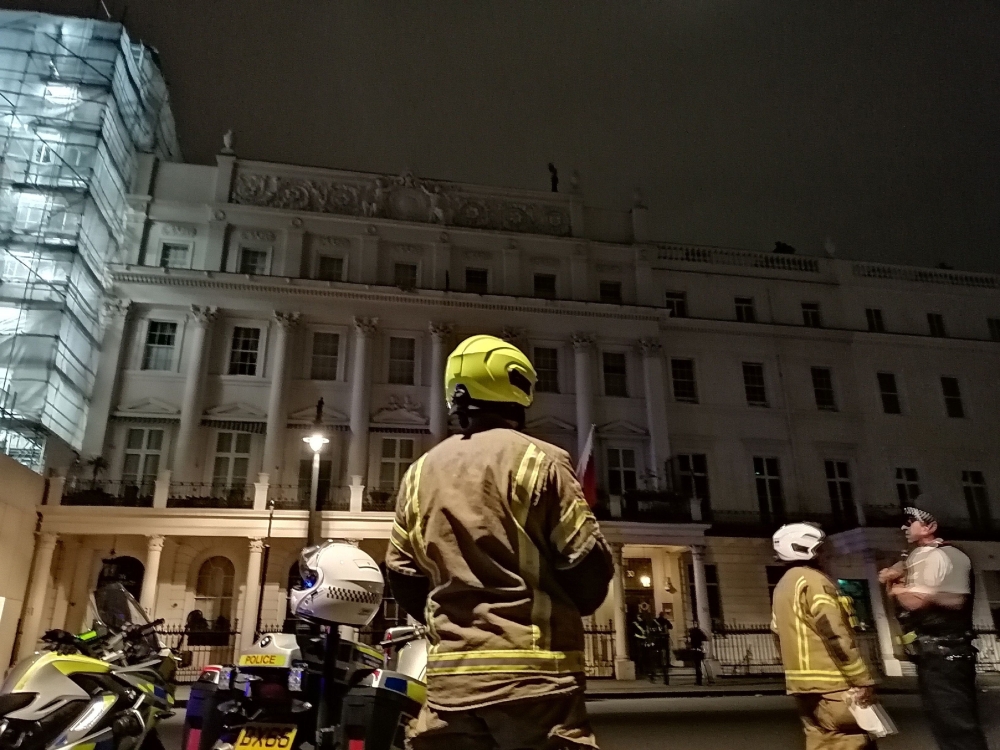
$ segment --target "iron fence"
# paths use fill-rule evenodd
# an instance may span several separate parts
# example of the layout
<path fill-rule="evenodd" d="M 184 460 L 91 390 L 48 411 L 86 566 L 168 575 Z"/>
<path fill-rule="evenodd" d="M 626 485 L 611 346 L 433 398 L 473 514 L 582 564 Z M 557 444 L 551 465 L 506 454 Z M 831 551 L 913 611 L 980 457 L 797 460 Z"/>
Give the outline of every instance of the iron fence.
<path fill-rule="evenodd" d="M 1000 672 L 1000 632 L 990 629 L 977 629 L 975 645 L 978 651 L 977 662 L 977 672 L 982 673 L 991 673 Z"/>
<path fill-rule="evenodd" d="M 96 480 L 76 479 L 69 482 L 63 493 L 61 504 L 72 506 L 152 507 L 155 482 L 151 480 L 137 482 L 132 480 Z"/>
<path fill-rule="evenodd" d="M 164 644 L 178 651 L 187 665 L 178 669 L 175 679 L 180 684 L 195 682 L 204 667 L 213 664 L 232 664 L 235 657 L 235 647 L 238 631 L 234 629 L 226 631 L 193 631 L 186 628 L 159 628 L 157 632 Z"/>
<path fill-rule="evenodd" d="M 584 632 L 584 646 L 585 670 L 588 677 L 603 678 L 609 678 L 614 677 L 615 639 L 613 627 L 605 628 L 587 628 Z"/>
<path fill-rule="evenodd" d="M 780 654 L 775 637 L 768 626 L 731 624 L 712 634 L 711 642 L 712 656 L 720 664 L 723 675 L 777 675 L 783 673 Z"/>
<path fill-rule="evenodd" d="M 254 494 L 254 486 L 250 484 L 198 483 L 171 483 L 167 506 L 181 508 L 228 508 L 249 509 L 253 508 Z"/>

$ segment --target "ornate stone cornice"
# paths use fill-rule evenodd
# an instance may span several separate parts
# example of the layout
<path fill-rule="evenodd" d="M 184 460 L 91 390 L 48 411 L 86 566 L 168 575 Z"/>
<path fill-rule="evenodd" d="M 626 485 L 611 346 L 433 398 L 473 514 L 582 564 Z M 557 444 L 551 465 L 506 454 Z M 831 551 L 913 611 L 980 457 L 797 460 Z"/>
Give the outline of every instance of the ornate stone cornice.
<path fill-rule="evenodd" d="M 379 319 L 376 317 L 353 317 L 353 323 L 357 333 L 364 337 L 373 337 L 377 331 Z"/>
<path fill-rule="evenodd" d="M 217 317 L 218 313 L 218 308 L 214 306 L 207 306 L 191 305 L 190 311 L 189 315 L 194 322 L 200 326 L 207 327 L 211 325 Z"/>
<path fill-rule="evenodd" d="M 278 311 L 273 311 L 273 320 L 282 329 L 288 330 L 298 325 L 301 315 L 299 312 Z"/>
<path fill-rule="evenodd" d="M 584 350 L 588 350 L 594 346 L 595 342 L 595 338 L 592 334 L 586 333 L 577 333 L 572 334 L 571 339 L 574 349 L 578 351 Z"/>
<path fill-rule="evenodd" d="M 274 242 L 277 238 L 276 232 L 271 230 L 255 229 L 243 229 L 240 236 L 245 240 L 267 242 Z"/>
<path fill-rule="evenodd" d="M 161 231 L 163 236 L 168 237 L 178 237 L 191 238 L 196 236 L 198 229 L 194 226 L 175 224 L 164 224 Z"/>
<path fill-rule="evenodd" d="M 454 331 L 454 323 L 438 322 L 431 321 L 429 324 L 429 331 L 433 337 L 443 339 L 451 335 Z"/>
<path fill-rule="evenodd" d="M 131 301 L 119 298 L 109 298 L 103 302 L 100 319 L 102 327 L 106 327 L 113 321 L 125 321 L 131 306 Z"/>
<path fill-rule="evenodd" d="M 506 196 L 485 194 L 451 183 L 419 179 L 408 171 L 397 177 L 355 174 L 302 176 L 291 174 L 271 174 L 245 166 L 237 172 L 231 195 L 231 203 L 297 211 L 304 211 L 362 217 L 375 217 L 480 229 L 562 236 L 571 235 L 570 211 L 564 199 L 547 199 L 539 195 Z"/>

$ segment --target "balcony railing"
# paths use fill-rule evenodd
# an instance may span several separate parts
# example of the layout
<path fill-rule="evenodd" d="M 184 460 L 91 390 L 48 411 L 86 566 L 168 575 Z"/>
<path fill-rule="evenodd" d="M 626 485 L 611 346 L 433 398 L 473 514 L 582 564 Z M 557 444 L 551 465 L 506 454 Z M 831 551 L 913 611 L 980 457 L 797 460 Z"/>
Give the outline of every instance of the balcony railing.
<path fill-rule="evenodd" d="M 636 490 L 627 492 L 619 501 L 614 503 L 608 500 L 598 503 L 594 510 L 599 519 L 606 520 L 658 523 L 691 523 L 695 521 L 690 500 L 672 492 Z"/>
<path fill-rule="evenodd" d="M 372 489 L 367 491 L 363 501 L 362 509 L 365 511 L 382 512 L 395 512 L 396 492 L 384 490 Z"/>
<path fill-rule="evenodd" d="M 309 510 L 311 489 L 309 485 L 268 485 L 268 501 L 277 510 Z M 319 510 L 324 511 L 349 511 L 349 488 L 341 486 L 332 486 L 328 483 L 320 482 L 317 496 Z"/>
<path fill-rule="evenodd" d="M 171 483 L 167 507 L 180 508 L 221 508 L 252 509 L 254 497 L 254 484 L 191 483 Z"/>
<path fill-rule="evenodd" d="M 98 480 L 76 479 L 68 482 L 62 496 L 61 504 L 72 506 L 152 507 L 155 482 L 151 479 L 138 481 L 132 480 Z"/>

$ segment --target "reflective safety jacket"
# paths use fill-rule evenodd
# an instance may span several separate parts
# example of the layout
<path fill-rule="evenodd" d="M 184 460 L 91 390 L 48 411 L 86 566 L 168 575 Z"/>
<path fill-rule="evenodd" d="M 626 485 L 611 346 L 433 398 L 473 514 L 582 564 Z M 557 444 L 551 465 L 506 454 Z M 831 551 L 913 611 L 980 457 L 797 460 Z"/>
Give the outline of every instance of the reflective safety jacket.
<path fill-rule="evenodd" d="M 464 436 L 452 436 L 432 449 L 409 467 L 401 484 L 386 562 L 389 569 L 404 576 L 423 576 L 430 580 L 425 613 L 431 640 L 427 671 L 429 704 L 442 709 L 470 708 L 499 702 L 583 689 L 583 621 L 571 594 L 574 587 L 594 586 L 593 581 L 573 579 L 573 569 L 599 544 L 607 553 L 607 546 L 573 472 L 567 452 L 508 428 L 494 428 Z M 608 575 L 599 580 L 598 602 L 607 590 Z"/>
<path fill-rule="evenodd" d="M 850 612 L 843 606 L 838 588 L 824 573 L 809 566 L 798 566 L 788 569 L 774 590 L 771 628 L 778 635 L 788 693 L 827 693 L 875 684 L 860 654 L 850 622 Z"/>

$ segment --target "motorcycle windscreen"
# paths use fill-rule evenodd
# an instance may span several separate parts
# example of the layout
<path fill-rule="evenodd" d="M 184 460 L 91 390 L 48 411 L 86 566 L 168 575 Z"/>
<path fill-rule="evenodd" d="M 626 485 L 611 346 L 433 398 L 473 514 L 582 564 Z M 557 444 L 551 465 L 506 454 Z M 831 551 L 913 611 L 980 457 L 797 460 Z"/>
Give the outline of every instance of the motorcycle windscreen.
<path fill-rule="evenodd" d="M 151 622 L 139 604 L 120 582 L 106 585 L 95 591 L 91 598 L 91 607 L 93 611 L 94 621 L 102 624 L 113 632 L 121 632 L 128 625 L 144 626 Z M 159 650 L 161 645 L 156 635 L 151 633 L 146 638 L 147 646 L 153 651 Z"/>

